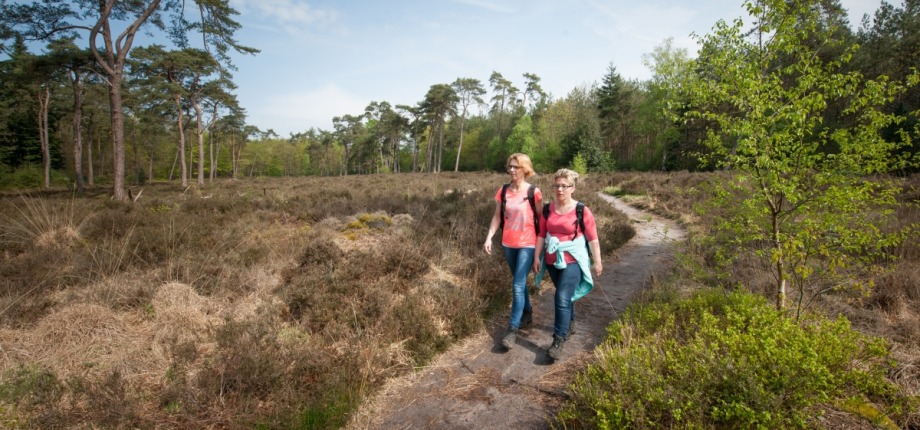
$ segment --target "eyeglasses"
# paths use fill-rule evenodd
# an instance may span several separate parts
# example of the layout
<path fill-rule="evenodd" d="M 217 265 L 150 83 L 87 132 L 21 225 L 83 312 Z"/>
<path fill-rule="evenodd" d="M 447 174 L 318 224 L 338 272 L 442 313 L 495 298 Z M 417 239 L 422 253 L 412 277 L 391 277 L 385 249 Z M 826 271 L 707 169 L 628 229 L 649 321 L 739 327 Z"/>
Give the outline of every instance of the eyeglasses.
<path fill-rule="evenodd" d="M 509 170 L 516 170 L 522 168 L 518 165 L 508 165 L 507 168 Z"/>
<path fill-rule="evenodd" d="M 560 184 L 554 184 L 553 183 L 552 188 L 556 189 L 563 190 L 574 187 L 574 185 Z"/>

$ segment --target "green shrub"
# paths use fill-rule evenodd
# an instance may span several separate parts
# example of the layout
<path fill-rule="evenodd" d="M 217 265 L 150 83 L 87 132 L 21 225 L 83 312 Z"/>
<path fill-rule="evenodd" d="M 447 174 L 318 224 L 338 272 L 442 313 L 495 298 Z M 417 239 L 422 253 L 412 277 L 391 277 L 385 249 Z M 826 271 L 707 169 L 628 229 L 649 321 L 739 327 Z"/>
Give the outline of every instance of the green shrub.
<path fill-rule="evenodd" d="M 14 370 L 8 371 L 0 384 L 0 400 L 4 403 L 21 406 L 28 408 L 55 403 L 62 397 L 63 385 L 54 373 L 46 369 L 35 367 L 22 366 Z"/>
<path fill-rule="evenodd" d="M 597 361 L 577 377 L 572 387 L 574 395 L 557 416 L 557 423 L 566 428 L 802 428 L 814 425 L 812 420 L 822 407 L 853 397 L 864 397 L 882 406 L 883 412 L 890 415 L 904 414 L 907 403 L 897 395 L 896 387 L 884 378 L 888 368 L 886 347 L 881 339 L 866 337 L 853 330 L 846 319 L 829 320 L 810 316 L 798 323 L 767 305 L 762 297 L 740 292 L 728 294 L 708 290 L 683 301 L 664 301 L 631 308 L 624 317 L 609 328 L 609 339 L 599 350 Z"/>
<path fill-rule="evenodd" d="M 6 169 L 0 170 L 0 189 L 35 189 L 44 187 L 44 170 L 42 165 L 24 165 L 15 169 Z M 66 187 L 71 183 L 70 179 L 65 172 L 57 170 L 51 170 L 50 174 L 51 184 L 52 187 Z"/>

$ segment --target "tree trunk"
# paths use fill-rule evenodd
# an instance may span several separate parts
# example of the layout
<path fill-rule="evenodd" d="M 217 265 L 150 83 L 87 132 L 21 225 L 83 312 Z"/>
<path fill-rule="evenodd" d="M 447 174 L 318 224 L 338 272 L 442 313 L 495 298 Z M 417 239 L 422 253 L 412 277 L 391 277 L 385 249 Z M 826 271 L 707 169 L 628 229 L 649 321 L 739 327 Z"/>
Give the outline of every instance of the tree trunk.
<path fill-rule="evenodd" d="M 413 161 L 412 172 L 414 173 L 419 171 L 419 164 L 418 166 L 420 147 L 419 142 L 417 137 L 413 138 L 414 150 Z"/>
<path fill-rule="evenodd" d="M 426 156 L 426 172 L 431 174 L 432 170 L 432 164 L 433 134 L 433 129 L 431 134 L 429 134 L 427 145 Z"/>
<path fill-rule="evenodd" d="M 435 167 L 435 172 L 440 173 L 442 164 L 444 143 L 443 143 L 445 123 L 443 117 L 440 122 L 439 129 L 438 145 L 437 158 L 437 163 Z"/>
<path fill-rule="evenodd" d="M 133 150 L 133 158 L 135 173 L 135 185 L 139 185 L 141 181 L 140 175 L 141 171 L 139 164 L 138 149 L 138 129 L 136 121 L 134 124 L 133 131 L 134 136 L 132 144 Z"/>
<path fill-rule="evenodd" d="M 174 162 L 171 168 L 170 172 L 168 176 L 168 181 L 172 182 L 174 174 L 176 165 L 180 157 L 181 148 L 177 145 L 177 151 L 175 156 L 174 157 Z"/>
<path fill-rule="evenodd" d="M 111 113 L 111 121 L 113 144 L 113 193 L 115 200 L 126 200 L 127 196 L 124 183 L 125 165 L 124 126 L 123 110 L 121 92 L 121 70 L 110 77 L 109 93 Z"/>
<path fill-rule="evenodd" d="M 188 171 L 185 156 L 185 136 L 183 120 L 183 111 L 181 105 L 181 101 L 179 96 L 174 96 L 174 101 L 177 107 L 177 122 L 179 141 L 179 146 L 178 150 L 179 154 L 179 161 L 181 173 L 181 184 L 184 188 L 188 186 Z"/>
<path fill-rule="evenodd" d="M 776 299 L 776 307 L 779 311 L 785 308 L 786 286 L 786 280 L 782 279 L 779 283 L 778 287 L 778 291 Z"/>
<path fill-rule="evenodd" d="M 51 166 L 48 121 L 48 113 L 50 102 L 50 89 L 46 85 L 38 95 L 39 103 L 38 124 L 44 171 L 44 188 L 50 188 L 50 166 Z"/>
<path fill-rule="evenodd" d="M 88 169 L 87 174 L 87 182 L 88 186 L 94 186 L 94 171 L 93 167 L 94 163 L 93 156 L 93 142 L 91 139 L 90 142 L 87 146 L 87 165 Z"/>
<path fill-rule="evenodd" d="M 73 131 L 74 169 L 77 194 L 84 194 L 84 184 L 82 160 L 82 133 L 81 126 L 82 122 L 83 86 L 81 76 L 77 73 L 73 74 L 72 84 L 74 96 L 74 108 L 72 125 Z"/>
<path fill-rule="evenodd" d="M 210 163 L 209 166 L 210 170 L 209 177 L 210 175 L 209 181 L 213 183 L 213 181 L 216 177 L 217 165 L 217 158 L 219 157 L 220 147 L 220 142 L 218 139 L 215 146 L 215 137 L 216 131 L 213 127 L 216 123 L 219 117 L 218 109 L 218 105 L 216 102 L 213 106 L 213 113 L 208 126 L 209 134 Z"/>
<path fill-rule="evenodd" d="M 661 167 L 660 171 L 666 171 L 667 165 L 667 142 L 663 142 L 665 143 L 662 143 L 662 149 Z"/>
<path fill-rule="evenodd" d="M 186 143 L 185 148 L 187 152 L 186 157 L 187 162 L 187 166 L 188 181 L 191 182 L 191 175 L 195 170 L 195 148 L 187 143 L 189 139 L 189 135 L 185 135 Z"/>
<path fill-rule="evenodd" d="M 395 131 L 393 137 L 393 142 L 394 142 L 392 151 L 393 155 L 393 172 L 398 174 L 401 170 L 400 163 L 400 135 L 399 131 Z"/>
<path fill-rule="evenodd" d="M 348 173 L 348 167 L 349 151 L 349 147 L 348 143 L 343 141 L 344 154 L 342 175 L 347 177 Z"/>
<path fill-rule="evenodd" d="M 213 130 L 209 132 L 209 144 L 210 158 L 209 169 L 209 182 L 213 184 L 216 174 L 216 166 L 215 151 L 219 154 L 219 140 L 217 143 L 217 147 L 215 150 L 214 134 Z"/>
<path fill-rule="evenodd" d="M 201 106 L 197 99 L 193 97 L 192 104 L 196 112 L 197 122 L 196 132 L 198 144 L 198 158 L 197 183 L 200 185 L 204 185 L 204 150 L 203 127 L 203 114 Z"/>
<path fill-rule="evenodd" d="M 154 145 L 152 139 L 148 141 L 148 156 L 149 160 L 148 167 L 148 172 L 147 177 L 150 182 L 154 179 L 153 173 L 154 165 Z"/>
<path fill-rule="evenodd" d="M 237 149 L 235 138 L 235 133 L 231 138 L 231 152 L 232 174 L 232 179 L 238 179 L 238 165 L 239 149 Z"/>
<path fill-rule="evenodd" d="M 462 149 L 464 133 L 465 117 L 466 113 L 465 110 L 461 118 L 460 131 L 460 135 L 459 139 L 458 150 L 455 162 L 455 172 L 459 172 L 459 162 Z"/>
<path fill-rule="evenodd" d="M 774 255 L 776 259 L 775 265 L 777 285 L 776 309 L 781 310 L 785 308 L 786 286 L 786 278 L 784 260 L 782 253 L 782 243 L 780 233 L 780 222 L 779 218 L 781 203 L 769 202 L 771 214 L 771 232 L 774 251 Z"/>

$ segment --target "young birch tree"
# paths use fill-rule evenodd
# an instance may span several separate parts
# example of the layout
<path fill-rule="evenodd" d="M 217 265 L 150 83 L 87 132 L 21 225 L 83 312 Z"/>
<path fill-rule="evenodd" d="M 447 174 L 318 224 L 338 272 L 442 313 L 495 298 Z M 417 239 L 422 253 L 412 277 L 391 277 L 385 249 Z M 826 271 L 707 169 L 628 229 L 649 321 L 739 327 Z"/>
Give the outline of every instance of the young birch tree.
<path fill-rule="evenodd" d="M 723 215 L 715 231 L 717 256 L 727 263 L 751 249 L 772 268 L 777 309 L 785 307 L 788 283 L 795 283 L 799 310 L 811 299 L 831 289 L 869 286 L 844 273 L 847 268 L 866 267 L 888 246 L 898 241 L 901 232 L 886 232 L 884 228 L 895 202 L 895 188 L 884 180 L 867 178 L 901 167 L 909 161 L 895 156 L 901 144 L 881 139 L 879 130 L 897 124 L 899 119 L 880 110 L 904 89 L 903 85 L 883 79 L 867 81 L 857 73 L 843 71 L 855 48 L 849 46 L 840 57 L 822 60 L 818 49 L 805 43 L 828 25 L 819 4 L 807 0 L 749 0 L 744 3 L 755 24 L 751 30 L 745 29 L 741 19 L 717 23 L 712 34 L 700 37 L 701 52 L 696 69 L 701 77 L 690 92 L 694 97 L 690 118 L 701 118 L 712 124 L 706 142 L 710 152 L 705 160 L 732 173 L 731 182 L 717 185 L 720 191 L 716 204 Z M 831 129 L 823 122 L 831 104 L 843 105 L 842 114 L 854 119 L 846 128 Z M 915 74 L 909 84 L 917 82 Z"/>

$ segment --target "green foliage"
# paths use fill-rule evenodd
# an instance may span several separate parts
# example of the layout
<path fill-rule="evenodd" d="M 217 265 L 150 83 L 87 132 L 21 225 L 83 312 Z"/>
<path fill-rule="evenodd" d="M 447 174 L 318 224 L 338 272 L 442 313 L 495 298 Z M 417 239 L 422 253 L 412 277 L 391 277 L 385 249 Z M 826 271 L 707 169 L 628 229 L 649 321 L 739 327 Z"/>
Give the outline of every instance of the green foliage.
<path fill-rule="evenodd" d="M 697 126 L 693 122 L 685 121 L 682 117 L 691 96 L 688 92 L 692 87 L 692 82 L 698 78 L 693 70 L 693 64 L 686 49 L 673 47 L 673 39 L 669 38 L 662 45 L 655 48 L 652 53 L 643 55 L 643 63 L 653 72 L 653 76 L 646 84 L 646 92 L 638 108 L 639 112 L 638 127 L 654 137 L 654 144 L 645 150 L 650 155 L 655 155 L 656 160 L 652 162 L 649 158 L 649 167 L 664 170 L 675 170 L 683 168 L 698 168 L 697 152 L 698 140 L 690 131 Z M 623 160 L 628 163 L 632 160 Z"/>
<path fill-rule="evenodd" d="M 583 175 L 587 174 L 587 161 L 585 157 L 580 153 L 573 156 L 572 162 L 571 169 L 580 174 Z"/>
<path fill-rule="evenodd" d="M 393 221 L 389 216 L 384 213 L 375 213 L 373 214 L 363 213 L 358 215 L 356 219 L 348 223 L 343 232 L 348 239 L 355 240 L 364 233 L 370 230 L 381 231 L 392 225 Z"/>
<path fill-rule="evenodd" d="M 497 171 L 500 171 L 504 170 L 504 163 L 508 156 L 513 153 L 507 146 L 506 141 L 502 141 L 497 137 L 493 137 L 488 144 L 488 152 L 490 163 L 490 167 Z"/>
<path fill-rule="evenodd" d="M 59 400 L 64 390 L 63 385 L 54 373 L 38 367 L 27 367 L 23 366 L 8 372 L 4 376 L 0 388 L 0 402 L 15 405 L 36 406 L 55 402 Z"/>
<path fill-rule="evenodd" d="M 523 115 L 514 126 L 511 133 L 508 138 L 506 144 L 510 153 L 515 153 L 519 152 L 527 154 L 533 154 L 536 149 L 536 144 L 533 129 L 533 121 L 529 115 Z"/>
<path fill-rule="evenodd" d="M 810 316 L 799 323 L 770 308 L 762 297 L 742 292 L 725 293 L 711 290 L 697 293 L 685 300 L 657 300 L 645 306 L 634 306 L 608 329 L 609 340 L 599 348 L 597 359 L 572 385 L 573 399 L 565 405 L 557 418 L 558 424 L 570 428 L 809 428 L 821 407 L 855 396 L 863 396 L 893 415 L 905 414 L 910 404 L 885 377 L 889 367 L 885 343 L 880 339 L 866 337 L 853 330 L 846 319 L 829 320 Z"/>
<path fill-rule="evenodd" d="M 856 35 L 860 48 L 855 54 L 853 62 L 854 67 L 871 80 L 884 76 L 897 81 L 910 79 L 911 74 L 915 76 L 917 67 L 920 63 L 920 9 L 912 0 L 901 2 L 883 2 L 876 11 L 872 19 L 864 22 Z M 886 139 L 918 142 L 920 138 L 920 115 L 916 114 L 920 106 L 920 86 L 913 86 L 904 94 L 885 107 L 886 112 L 904 115 L 903 129 L 909 132 L 901 136 L 901 130 L 893 128 L 884 131 Z M 906 153 L 912 153 L 914 157 L 920 157 L 920 145 L 915 144 L 901 149 Z"/>
<path fill-rule="evenodd" d="M 347 423 L 349 415 L 357 406 L 360 398 L 353 393 L 343 390 L 340 392 L 335 392 L 327 394 L 328 400 L 325 399 L 313 405 L 307 406 L 293 422 L 292 428 L 301 429 L 339 429 L 344 427 Z M 277 427 L 269 425 L 256 427 L 259 428 L 272 429 Z"/>
<path fill-rule="evenodd" d="M 43 169 L 40 165 L 26 164 L 14 169 L 9 169 L 0 167 L 0 189 L 34 189 L 41 188 L 44 183 L 44 173 Z M 69 177 L 63 172 L 58 170 L 51 170 L 50 177 L 52 187 L 66 187 L 70 185 L 71 181 Z"/>
<path fill-rule="evenodd" d="M 626 191 L 624 190 L 619 186 L 608 186 L 610 187 L 605 187 L 602 191 L 606 194 L 617 197 L 621 197 L 627 195 Z"/>
<path fill-rule="evenodd" d="M 720 20 L 712 34 L 701 37 L 702 52 L 697 63 L 705 78 L 694 83 L 692 92 L 696 109 L 686 115 L 712 123 L 706 142 L 708 153 L 702 158 L 713 167 L 731 169 L 735 176 L 722 185 L 714 204 L 704 210 L 710 215 L 718 210 L 722 218 L 711 245 L 728 261 L 746 255 L 741 249 L 748 248 L 773 268 L 776 285 L 777 306 L 784 306 L 787 280 L 797 287 L 800 306 L 847 277 L 844 269 L 874 261 L 884 247 L 896 244 L 901 235 L 881 230 L 888 221 L 895 201 L 893 187 L 883 181 L 864 180 L 865 176 L 907 167 L 911 160 L 896 155 L 903 144 L 882 139 L 879 131 L 897 124 L 899 118 L 879 110 L 905 90 L 902 84 L 884 80 L 866 81 L 858 74 L 843 71 L 854 49 L 843 50 L 841 56 L 824 59 L 808 42 L 825 24 L 818 9 L 806 3 L 774 0 L 745 4 L 757 24 L 751 37 L 740 19 L 731 25 Z M 824 122 L 825 116 L 833 113 L 831 107 L 843 106 L 840 113 L 853 119 L 852 124 L 832 130 Z"/>

